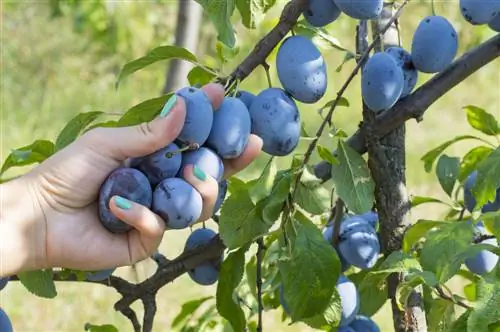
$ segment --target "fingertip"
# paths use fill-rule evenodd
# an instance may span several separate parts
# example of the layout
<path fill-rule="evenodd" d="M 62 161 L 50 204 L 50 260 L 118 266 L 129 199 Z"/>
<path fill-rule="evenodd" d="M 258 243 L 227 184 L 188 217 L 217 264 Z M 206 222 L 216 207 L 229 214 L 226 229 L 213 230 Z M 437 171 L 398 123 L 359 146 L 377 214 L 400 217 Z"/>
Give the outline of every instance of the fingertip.
<path fill-rule="evenodd" d="M 212 106 L 214 110 L 218 109 L 222 103 L 224 99 L 225 91 L 223 86 L 217 83 L 210 83 L 202 87 L 202 89 L 206 94 L 209 98 L 212 104 Z"/>
<path fill-rule="evenodd" d="M 157 237 L 162 235 L 165 230 L 165 223 L 159 216 L 154 213 L 147 207 L 127 199 L 120 196 L 113 196 L 110 201 L 110 208 L 112 213 L 123 222 L 131 226 L 142 234 L 144 234 L 149 237 Z"/>

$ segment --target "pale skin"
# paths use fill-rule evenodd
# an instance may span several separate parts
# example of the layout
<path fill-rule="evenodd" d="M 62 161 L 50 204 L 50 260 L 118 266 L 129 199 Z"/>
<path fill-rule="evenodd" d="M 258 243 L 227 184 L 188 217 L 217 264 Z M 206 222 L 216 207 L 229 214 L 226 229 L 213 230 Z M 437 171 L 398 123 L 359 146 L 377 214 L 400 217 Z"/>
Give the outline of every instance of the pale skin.
<path fill-rule="evenodd" d="M 123 211 L 115 204 L 114 197 L 110 200 L 110 208 L 116 216 L 134 228 L 126 234 L 113 234 L 106 230 L 99 221 L 96 202 L 101 184 L 112 171 L 122 165 L 129 158 L 147 155 L 165 146 L 174 140 L 182 128 L 185 116 L 185 102 L 179 97 L 174 107 L 166 116 L 138 126 L 119 128 L 100 128 L 91 130 L 64 149 L 58 152 L 27 174 L 16 179 L 0 185 L 0 277 L 9 276 L 22 272 L 45 268 L 62 267 L 87 271 L 99 270 L 134 264 L 150 256 L 157 250 L 165 230 L 165 222 L 148 208 L 132 202 L 132 208 Z M 200 193 L 203 199 L 203 212 L 198 222 L 210 219 L 217 197 L 218 189 L 217 182 L 209 176 L 203 181 L 195 177 L 190 164 L 183 171 L 187 181 Z M 255 135 L 251 135 L 246 150 L 239 158 L 224 161 L 226 179 L 249 165 L 261 151 L 263 141 Z M 218 108 L 224 97 L 224 90 L 220 85 L 210 84 L 202 88 L 210 99 L 214 108 Z"/>

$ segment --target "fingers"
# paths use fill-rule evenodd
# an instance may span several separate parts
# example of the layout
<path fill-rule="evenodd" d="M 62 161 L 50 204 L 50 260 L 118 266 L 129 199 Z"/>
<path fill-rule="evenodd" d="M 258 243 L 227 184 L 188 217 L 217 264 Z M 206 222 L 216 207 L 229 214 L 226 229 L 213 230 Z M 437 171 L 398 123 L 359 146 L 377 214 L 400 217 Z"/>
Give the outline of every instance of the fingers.
<path fill-rule="evenodd" d="M 183 173 L 184 177 L 200 194 L 202 198 L 203 202 L 203 206 L 201 215 L 197 222 L 201 222 L 206 220 L 210 218 L 213 214 L 214 207 L 217 199 L 218 193 L 218 184 L 216 180 L 207 174 L 197 167 L 193 167 L 193 165 L 189 165 L 184 168 Z"/>
<path fill-rule="evenodd" d="M 261 138 L 257 136 L 252 134 L 249 138 L 247 146 L 244 152 L 238 158 L 230 160 L 224 160 L 224 171 L 225 169 L 224 177 L 226 179 L 237 173 L 245 168 L 255 160 L 262 150 L 263 142 Z"/>
<path fill-rule="evenodd" d="M 203 91 L 208 97 L 212 104 L 213 109 L 216 110 L 219 108 L 223 101 L 225 93 L 225 91 L 222 85 L 214 83 L 210 83 L 201 88 Z"/>

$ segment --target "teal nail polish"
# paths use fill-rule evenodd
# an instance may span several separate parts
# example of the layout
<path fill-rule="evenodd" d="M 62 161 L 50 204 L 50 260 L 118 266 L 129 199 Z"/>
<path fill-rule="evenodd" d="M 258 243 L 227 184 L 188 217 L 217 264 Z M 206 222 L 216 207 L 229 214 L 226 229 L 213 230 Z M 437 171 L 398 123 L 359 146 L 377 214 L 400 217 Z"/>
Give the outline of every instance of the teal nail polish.
<path fill-rule="evenodd" d="M 115 203 L 117 206 L 119 208 L 123 210 L 128 210 L 132 208 L 132 203 L 128 200 L 122 197 L 118 196 L 116 197 L 115 198 Z"/>
<path fill-rule="evenodd" d="M 205 181 L 206 179 L 206 174 L 196 165 L 194 165 L 193 169 L 193 173 L 195 177 L 202 181 Z"/>
<path fill-rule="evenodd" d="M 177 101 L 177 95 L 175 94 L 173 94 L 164 106 L 160 114 L 160 117 L 164 117 L 168 115 L 168 114 L 172 109 L 175 105 Z"/>

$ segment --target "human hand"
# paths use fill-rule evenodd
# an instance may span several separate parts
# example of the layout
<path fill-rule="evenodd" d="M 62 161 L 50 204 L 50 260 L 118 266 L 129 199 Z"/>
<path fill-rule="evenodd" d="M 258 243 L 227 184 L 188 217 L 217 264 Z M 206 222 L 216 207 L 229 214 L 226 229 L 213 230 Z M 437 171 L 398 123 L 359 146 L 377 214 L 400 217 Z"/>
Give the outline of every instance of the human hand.
<path fill-rule="evenodd" d="M 137 126 L 118 128 L 100 128 L 92 129 L 77 140 L 45 161 L 31 172 L 10 184 L 23 188 L 30 193 L 30 200 L 33 205 L 33 221 L 27 224 L 24 229 L 26 250 L 37 257 L 36 262 L 28 263 L 17 267 L 23 270 L 48 267 L 63 267 L 84 270 L 98 270 L 132 264 L 146 258 L 155 252 L 161 241 L 165 226 L 164 220 L 145 207 L 133 202 L 129 209 L 122 209 L 117 206 L 115 199 L 110 200 L 111 211 L 119 218 L 134 228 L 130 232 L 123 234 L 114 234 L 105 229 L 99 221 L 97 203 L 100 186 L 111 172 L 122 165 L 129 158 L 144 156 L 162 148 L 174 140 L 182 128 L 185 117 L 185 102 L 180 96 L 175 105 L 166 116 Z M 211 217 L 218 192 L 217 181 L 209 176 L 203 182 L 192 174 L 192 167 L 187 166 L 184 170 L 185 179 L 199 192 L 203 199 L 203 211 L 198 223 Z M 239 158 L 225 161 L 225 179 L 243 169 L 254 160 L 261 150 L 262 142 L 257 136 L 251 135 L 247 148 Z M 218 108 L 224 97 L 224 90 L 220 85 L 210 84 L 202 88 L 212 102 L 214 110 Z M 11 271 L 12 275 L 19 271 Z"/>

